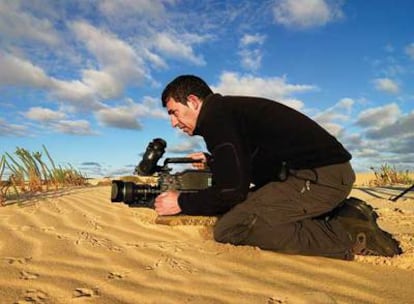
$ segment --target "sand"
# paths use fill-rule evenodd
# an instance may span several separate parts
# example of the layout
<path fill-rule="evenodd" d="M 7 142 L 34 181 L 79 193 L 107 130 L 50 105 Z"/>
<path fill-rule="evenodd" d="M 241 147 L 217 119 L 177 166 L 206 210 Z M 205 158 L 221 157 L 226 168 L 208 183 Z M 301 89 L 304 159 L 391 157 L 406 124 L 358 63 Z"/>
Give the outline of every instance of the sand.
<path fill-rule="evenodd" d="M 110 203 L 110 186 L 94 186 L 69 190 L 40 196 L 20 204 L 15 204 L 0 208 L 0 303 L 216 303 L 327 303 L 414 303 L 414 193 L 410 192 L 395 203 L 387 199 L 400 192 L 401 187 L 385 188 L 368 187 L 360 178 L 351 195 L 365 200 L 374 207 L 380 216 L 379 225 L 391 233 L 401 242 L 404 254 L 392 258 L 378 257 L 358 257 L 353 261 L 332 260 L 327 258 L 286 255 L 247 246 L 234 246 L 214 242 L 211 232 L 212 219 L 188 221 L 184 226 L 179 222 L 158 219 L 153 209 L 129 208 L 125 205 Z"/>

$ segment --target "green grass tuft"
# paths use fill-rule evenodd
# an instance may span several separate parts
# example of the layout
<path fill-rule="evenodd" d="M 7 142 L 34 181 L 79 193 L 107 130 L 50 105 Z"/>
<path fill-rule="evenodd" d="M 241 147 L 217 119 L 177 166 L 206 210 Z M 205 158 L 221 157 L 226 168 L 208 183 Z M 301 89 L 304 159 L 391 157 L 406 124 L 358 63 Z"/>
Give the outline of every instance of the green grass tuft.
<path fill-rule="evenodd" d="M 66 167 L 56 166 L 52 158 L 43 144 L 43 151 L 47 157 L 47 161 L 43 160 L 41 151 L 32 153 L 26 149 L 17 147 L 14 155 L 7 152 L 0 157 L 0 205 L 4 205 L 7 200 L 15 199 L 20 200 L 21 195 L 29 196 L 36 193 L 50 190 L 51 187 L 56 190 L 67 187 L 74 186 L 82 186 L 87 184 L 87 177 L 70 165 Z M 4 175 L 7 168 L 10 173 L 6 179 Z"/>

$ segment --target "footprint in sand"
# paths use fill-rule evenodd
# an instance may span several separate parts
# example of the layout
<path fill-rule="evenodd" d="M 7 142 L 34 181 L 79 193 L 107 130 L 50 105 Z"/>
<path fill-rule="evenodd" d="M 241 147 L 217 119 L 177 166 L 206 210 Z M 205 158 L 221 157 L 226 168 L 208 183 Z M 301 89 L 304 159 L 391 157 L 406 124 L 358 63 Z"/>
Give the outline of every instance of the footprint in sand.
<path fill-rule="evenodd" d="M 98 222 L 100 218 L 99 216 L 91 216 L 87 214 L 83 214 L 83 217 L 87 220 L 88 224 L 90 224 L 92 226 L 94 230 L 98 230 L 102 228 L 98 223 Z"/>
<path fill-rule="evenodd" d="M 28 289 L 22 297 L 24 299 L 22 299 L 14 303 L 17 304 L 40 304 L 47 303 L 48 298 L 48 294 L 42 291 L 43 290 L 33 289 Z"/>
<path fill-rule="evenodd" d="M 322 292 L 316 291 L 314 292 L 307 292 L 303 294 L 302 294 L 300 302 L 301 303 L 323 304 L 335 304 L 337 303 L 335 299 L 331 296 L 329 294 Z M 266 304 L 284 304 L 293 303 L 290 298 L 285 297 L 273 296 L 268 298 Z"/>
<path fill-rule="evenodd" d="M 288 303 L 287 299 L 283 299 L 279 297 L 269 297 L 266 304 L 286 304 Z"/>
<path fill-rule="evenodd" d="M 126 278 L 128 272 L 110 272 L 107 277 L 109 278 L 107 279 L 118 280 Z"/>
<path fill-rule="evenodd" d="M 148 270 L 154 270 L 154 269 L 162 267 L 167 266 L 171 269 L 189 273 L 194 273 L 199 271 L 190 263 L 182 259 L 176 258 L 172 256 L 167 255 L 163 255 L 153 266 L 146 266 L 145 269 Z"/>
<path fill-rule="evenodd" d="M 25 232 L 30 230 L 34 230 L 35 228 L 35 226 L 23 225 L 19 226 L 13 226 L 10 228 L 14 231 Z"/>
<path fill-rule="evenodd" d="M 56 238 L 60 240 L 70 240 L 73 238 L 69 235 L 61 234 L 56 234 Z"/>
<path fill-rule="evenodd" d="M 21 271 L 20 274 L 20 279 L 27 280 L 31 280 L 36 279 L 40 276 L 38 274 L 25 271 Z"/>
<path fill-rule="evenodd" d="M 5 257 L 4 260 L 9 264 L 26 264 L 33 259 L 32 258 L 32 257 Z"/>
<path fill-rule="evenodd" d="M 122 252 L 122 248 L 121 248 L 117 246 L 111 241 L 109 239 L 103 238 L 98 237 L 92 234 L 85 231 L 83 231 L 78 233 L 79 237 L 78 238 L 75 242 L 76 245 L 81 245 L 82 243 L 86 243 L 94 247 L 102 247 L 108 250 L 118 252 Z"/>
<path fill-rule="evenodd" d="M 43 232 L 55 233 L 56 229 L 54 226 L 46 226 L 39 229 Z"/>
<path fill-rule="evenodd" d="M 87 288 L 76 288 L 73 294 L 75 298 L 92 297 L 98 296 L 100 295 L 99 288 L 91 288 L 93 289 Z"/>

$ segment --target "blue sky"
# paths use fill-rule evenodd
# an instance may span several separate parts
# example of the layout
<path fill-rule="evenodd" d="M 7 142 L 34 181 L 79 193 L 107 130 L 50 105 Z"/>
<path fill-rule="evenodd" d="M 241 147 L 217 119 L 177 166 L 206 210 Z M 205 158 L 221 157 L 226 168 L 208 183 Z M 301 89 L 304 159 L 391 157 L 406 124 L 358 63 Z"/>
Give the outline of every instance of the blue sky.
<path fill-rule="evenodd" d="M 205 150 L 200 138 L 187 136 L 171 128 L 165 109 L 161 107 L 160 95 L 165 84 L 180 74 L 193 74 L 203 77 L 217 93 L 263 96 L 282 102 L 312 117 L 338 138 L 353 155 L 352 163 L 357 171 L 368 171 L 385 163 L 396 166 L 398 170 L 414 170 L 414 2 L 409 0 L 342 1 L 332 0 L 213 1 L 157 0 L 105 0 L 97 1 L 77 0 L 63 1 L 41 0 L 0 0 L 0 154 L 13 153 L 18 146 L 33 151 L 41 151 L 43 143 L 57 163 L 73 165 L 90 177 L 130 174 L 150 140 L 160 136 L 168 141 L 166 156 L 183 156 L 190 152 Z"/>

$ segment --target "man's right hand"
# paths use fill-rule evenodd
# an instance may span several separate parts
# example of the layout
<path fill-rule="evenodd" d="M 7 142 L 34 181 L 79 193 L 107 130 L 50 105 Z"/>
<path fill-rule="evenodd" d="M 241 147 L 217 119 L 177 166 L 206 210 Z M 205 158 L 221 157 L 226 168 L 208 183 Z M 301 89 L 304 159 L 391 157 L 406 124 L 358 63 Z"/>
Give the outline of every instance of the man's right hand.
<path fill-rule="evenodd" d="M 192 163 L 192 166 L 197 169 L 201 170 L 206 169 L 207 165 L 207 160 L 206 155 L 202 152 L 196 152 L 188 155 L 188 157 L 193 159 L 196 160 L 201 160 L 201 162 L 196 162 Z"/>

